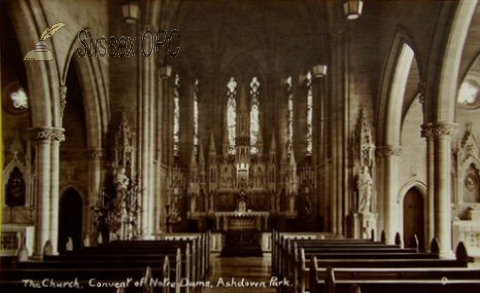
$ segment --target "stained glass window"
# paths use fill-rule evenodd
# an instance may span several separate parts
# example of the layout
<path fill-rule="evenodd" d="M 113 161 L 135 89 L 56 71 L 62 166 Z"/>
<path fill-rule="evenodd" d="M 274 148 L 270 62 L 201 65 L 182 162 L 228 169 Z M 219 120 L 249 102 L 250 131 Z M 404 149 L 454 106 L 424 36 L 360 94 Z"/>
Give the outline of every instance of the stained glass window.
<path fill-rule="evenodd" d="M 289 157 L 292 153 L 293 149 L 293 103 L 292 82 L 292 78 L 288 77 L 286 81 L 287 87 L 288 96 L 287 113 L 287 124 L 288 122 L 287 129 L 287 153 Z"/>
<path fill-rule="evenodd" d="M 236 133 L 236 117 L 237 111 L 236 96 L 236 90 L 237 84 L 234 78 L 235 77 L 231 77 L 227 85 L 228 90 L 227 93 L 227 126 L 228 130 L 229 150 L 230 155 L 236 153 L 235 143 Z"/>
<path fill-rule="evenodd" d="M 174 97 L 174 110 L 173 114 L 174 118 L 173 129 L 173 152 L 174 156 L 178 156 L 179 154 L 179 150 L 180 140 L 179 136 L 180 128 L 180 99 L 179 95 L 180 79 L 178 74 L 175 75 Z"/>
<path fill-rule="evenodd" d="M 253 78 L 250 84 L 251 105 L 250 114 L 250 138 L 251 154 L 257 154 L 259 150 L 257 145 L 260 128 L 259 113 L 259 90 L 260 84 L 257 77 L 253 77 Z"/>
<path fill-rule="evenodd" d="M 194 150 L 197 154 L 198 150 L 198 95 L 198 88 L 199 80 L 197 79 L 196 78 L 195 83 L 193 98 L 193 144 Z"/>
<path fill-rule="evenodd" d="M 311 156 L 313 147 L 312 144 L 312 136 L 313 128 L 312 124 L 313 118 L 313 104 L 312 83 L 312 78 L 310 70 L 307 75 L 307 86 L 308 90 L 307 97 L 307 127 L 306 140 L 307 144 L 306 153 L 307 156 Z"/>

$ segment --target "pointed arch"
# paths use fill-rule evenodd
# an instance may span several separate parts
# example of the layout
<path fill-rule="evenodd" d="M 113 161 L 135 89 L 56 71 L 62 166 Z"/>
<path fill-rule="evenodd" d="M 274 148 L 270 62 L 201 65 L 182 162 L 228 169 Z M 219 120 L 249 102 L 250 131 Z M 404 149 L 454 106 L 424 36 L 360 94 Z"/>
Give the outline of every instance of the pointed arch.
<path fill-rule="evenodd" d="M 59 127 L 58 111 L 59 102 L 59 72 L 55 62 L 40 62 L 30 61 L 25 63 L 25 67 L 28 85 L 31 109 L 32 127 Z M 36 1 L 12 1 L 8 3 L 10 16 L 16 30 L 15 34 L 18 38 L 21 51 L 25 53 L 30 51 L 36 46 L 31 37 L 38 37 L 48 25 L 40 3 Z M 49 49 L 55 57 L 55 48 L 52 42 Z"/>
<path fill-rule="evenodd" d="M 415 50 L 406 31 L 402 29 L 398 29 L 396 33 L 390 49 L 383 72 L 380 90 L 379 102 L 377 108 L 377 113 L 376 117 L 378 128 L 378 132 L 377 145 L 400 145 L 402 118 L 402 111 L 398 111 L 403 107 L 404 96 L 406 85 L 412 62 L 415 57 Z"/>
<path fill-rule="evenodd" d="M 456 8 L 455 12 L 446 43 L 445 53 L 441 55 L 442 63 L 438 84 L 438 99 L 434 99 L 434 105 L 436 121 L 440 121 L 453 122 L 454 120 L 457 92 L 459 81 L 459 72 L 461 60 L 470 25 L 476 9 L 477 4 L 477 0 L 460 0 Z"/>
<path fill-rule="evenodd" d="M 109 128 L 110 120 L 110 110 L 106 86 L 107 82 L 102 67 L 98 58 L 83 58 L 78 56 L 77 51 L 81 46 L 75 35 L 70 44 L 69 50 L 64 64 L 60 83 L 65 86 L 70 65 L 74 62 L 78 71 L 79 82 L 82 92 L 83 102 L 85 107 L 87 130 L 87 148 L 102 148 L 103 140 Z M 86 29 L 89 38 L 91 33 Z M 67 95 L 69 90 L 67 87 Z"/>

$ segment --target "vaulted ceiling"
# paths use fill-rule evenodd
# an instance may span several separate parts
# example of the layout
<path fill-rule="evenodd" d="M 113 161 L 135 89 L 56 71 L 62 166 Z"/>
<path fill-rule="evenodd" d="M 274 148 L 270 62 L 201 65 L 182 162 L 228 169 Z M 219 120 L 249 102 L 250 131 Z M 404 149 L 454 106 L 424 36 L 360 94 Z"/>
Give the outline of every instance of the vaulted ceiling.
<path fill-rule="evenodd" d="M 296 71 L 308 68 L 326 57 L 325 38 L 327 33 L 325 8 L 322 1 L 294 1 L 290 0 L 262 1 L 245 0 L 241 1 L 216 0 L 210 1 L 196 1 L 189 0 L 180 2 L 177 12 L 170 26 L 180 31 L 182 52 L 190 65 L 192 71 L 202 70 L 224 74 L 229 74 L 231 67 L 244 71 L 256 66 L 258 70 L 270 74 L 281 75 L 290 71 Z"/>

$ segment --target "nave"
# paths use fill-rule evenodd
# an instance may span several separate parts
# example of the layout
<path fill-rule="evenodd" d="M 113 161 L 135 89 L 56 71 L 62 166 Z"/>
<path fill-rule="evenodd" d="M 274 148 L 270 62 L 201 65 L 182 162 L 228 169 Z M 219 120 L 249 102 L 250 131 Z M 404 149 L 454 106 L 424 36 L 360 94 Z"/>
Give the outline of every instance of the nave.
<path fill-rule="evenodd" d="M 221 257 L 217 254 L 212 254 L 211 259 L 211 266 L 212 272 L 209 280 L 213 286 L 212 288 L 207 288 L 202 292 L 206 293 L 233 292 L 246 293 L 248 292 L 253 293 L 271 293 L 276 292 L 276 287 L 269 284 L 272 278 L 271 267 L 271 254 L 264 254 L 263 257 Z M 242 280 L 251 283 L 244 287 L 227 286 L 227 281 L 231 282 L 233 277 L 236 284 L 241 284 Z M 266 283 L 266 288 L 262 287 L 262 282 Z"/>

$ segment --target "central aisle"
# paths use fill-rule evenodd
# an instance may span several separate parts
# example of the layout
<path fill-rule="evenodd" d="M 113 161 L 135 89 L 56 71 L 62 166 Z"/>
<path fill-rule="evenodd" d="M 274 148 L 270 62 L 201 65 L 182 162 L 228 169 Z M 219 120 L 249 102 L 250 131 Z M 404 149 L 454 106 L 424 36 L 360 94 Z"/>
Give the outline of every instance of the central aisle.
<path fill-rule="evenodd" d="M 219 257 L 218 254 L 212 254 L 211 258 L 212 272 L 210 279 L 212 286 L 211 288 L 206 288 L 202 293 L 231 292 L 252 293 L 261 292 L 272 293 L 277 291 L 278 283 L 272 282 L 271 269 L 271 254 L 266 254 L 262 257 Z"/>

